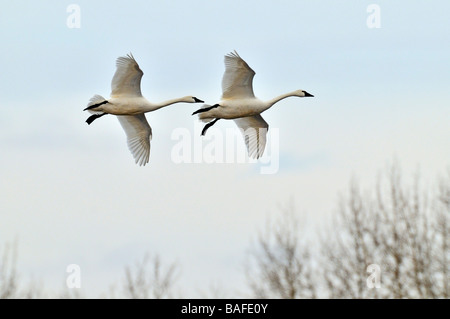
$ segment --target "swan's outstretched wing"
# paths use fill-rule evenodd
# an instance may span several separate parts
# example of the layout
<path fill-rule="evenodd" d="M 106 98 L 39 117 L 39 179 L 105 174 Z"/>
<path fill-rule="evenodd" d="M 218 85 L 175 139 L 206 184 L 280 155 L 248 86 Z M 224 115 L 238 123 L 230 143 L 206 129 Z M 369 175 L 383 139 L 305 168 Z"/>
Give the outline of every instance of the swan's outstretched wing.
<path fill-rule="evenodd" d="M 112 97 L 121 96 L 142 96 L 140 87 L 141 79 L 143 75 L 143 71 L 139 67 L 131 53 L 126 56 L 117 58 L 116 63 L 116 68 L 117 68 L 112 80 L 111 87 L 112 91 L 111 94 Z"/>
<path fill-rule="evenodd" d="M 235 119 L 234 120 L 237 125 L 241 130 L 247 147 L 249 157 L 253 158 L 257 158 L 261 157 L 264 151 L 266 143 L 266 136 L 269 126 L 267 122 L 259 114 L 254 116 L 246 117 Z"/>
<path fill-rule="evenodd" d="M 127 136 L 127 141 L 128 147 L 132 154 L 135 160 L 135 162 L 141 166 L 149 162 L 150 148 L 150 142 L 152 135 L 152 131 L 146 119 L 145 114 L 139 114 L 137 115 L 127 115 L 117 116 Z"/>
<path fill-rule="evenodd" d="M 225 56 L 224 60 L 226 69 L 222 81 L 222 99 L 247 98 L 255 97 L 254 96 L 252 85 L 253 78 L 255 73 L 241 57 L 235 51 Z"/>

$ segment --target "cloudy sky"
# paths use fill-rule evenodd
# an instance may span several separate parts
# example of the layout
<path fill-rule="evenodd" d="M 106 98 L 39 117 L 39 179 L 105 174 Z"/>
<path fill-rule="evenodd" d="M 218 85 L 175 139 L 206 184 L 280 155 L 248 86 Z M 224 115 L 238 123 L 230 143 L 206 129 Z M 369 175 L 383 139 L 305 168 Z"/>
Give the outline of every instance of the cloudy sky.
<path fill-rule="evenodd" d="M 449 1 L 371 1 L 205 1 L 10 1 L 2 0 L 0 14 L 0 67 L 0 147 L 0 245 L 18 240 L 18 268 L 24 279 L 32 278 L 47 289 L 57 291 L 64 287 L 67 264 L 80 265 L 83 295 L 96 297 L 124 278 L 124 267 L 141 259 L 146 252 L 158 253 L 166 264 L 176 260 L 181 270 L 179 282 L 184 297 L 193 297 L 213 284 L 230 291 L 244 288 L 243 262 L 250 243 L 268 216 L 276 216 L 281 206 L 292 199 L 299 213 L 313 223 L 328 219 L 335 209 L 338 193 L 345 191 L 352 176 L 369 185 L 390 160 L 397 159 L 407 175 L 419 169 L 424 178 L 431 180 L 448 168 L 450 155 L 450 44 Z M 291 98 L 284 100 L 263 114 L 270 127 L 269 143 L 265 158 L 258 163 L 220 163 L 225 154 L 210 164 L 211 157 L 203 156 L 212 142 L 220 140 L 226 145 L 226 132 L 233 132 L 235 125 L 229 121 L 219 121 L 204 140 L 199 137 L 201 126 L 191 114 L 199 105 L 177 104 L 147 115 L 153 134 L 150 163 L 144 167 L 136 166 L 126 146 L 125 135 L 114 116 L 105 116 L 88 127 L 83 109 L 93 94 L 109 95 L 116 57 L 132 52 L 144 73 L 141 90 L 146 98 L 155 102 L 191 94 L 210 103 L 217 102 L 221 94 L 221 79 L 224 71 L 223 56 L 235 49 L 256 72 L 254 93 L 263 100 L 297 89 L 304 89 L 316 96 L 308 99 Z M 190 160 L 180 163 L 173 150 L 181 143 L 179 132 L 184 133 L 183 152 L 191 149 Z M 235 148 L 223 150 L 240 152 L 244 146 L 239 139 Z M 369 4 L 376 4 L 380 12 L 368 10 Z M 373 18 L 378 19 L 379 27 L 372 28 Z M 270 167 L 271 174 L 262 174 L 264 167 Z"/>

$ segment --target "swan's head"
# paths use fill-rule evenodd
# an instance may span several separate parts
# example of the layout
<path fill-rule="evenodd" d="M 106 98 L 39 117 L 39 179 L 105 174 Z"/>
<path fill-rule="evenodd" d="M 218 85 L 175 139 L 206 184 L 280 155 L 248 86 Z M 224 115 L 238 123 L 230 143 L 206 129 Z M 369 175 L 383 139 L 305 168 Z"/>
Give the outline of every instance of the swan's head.
<path fill-rule="evenodd" d="M 186 98 L 185 96 L 185 101 L 189 103 L 204 103 L 204 101 L 197 98 L 193 96 L 187 96 Z"/>
<path fill-rule="evenodd" d="M 303 90 L 298 90 L 294 92 L 294 95 L 300 97 L 313 97 L 315 96 Z"/>

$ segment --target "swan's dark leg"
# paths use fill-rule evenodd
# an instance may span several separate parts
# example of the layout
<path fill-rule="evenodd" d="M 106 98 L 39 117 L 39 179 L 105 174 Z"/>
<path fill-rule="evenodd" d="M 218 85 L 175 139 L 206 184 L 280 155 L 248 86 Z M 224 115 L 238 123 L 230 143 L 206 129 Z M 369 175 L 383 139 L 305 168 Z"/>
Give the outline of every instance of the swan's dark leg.
<path fill-rule="evenodd" d="M 109 113 L 102 113 L 100 114 L 94 114 L 89 117 L 86 121 L 87 124 L 88 122 L 89 126 L 94 120 L 103 116 Z"/>
<path fill-rule="evenodd" d="M 220 118 L 216 118 L 216 119 L 212 121 L 205 125 L 205 126 L 202 131 L 201 135 L 204 136 L 208 128 L 214 125 Z"/>
<path fill-rule="evenodd" d="M 191 114 L 194 115 L 200 113 L 206 112 L 212 109 L 220 106 L 219 104 L 215 104 L 215 105 L 205 108 L 200 109 L 196 111 L 193 113 Z"/>
<path fill-rule="evenodd" d="M 93 109 L 98 107 L 104 104 L 108 103 L 108 101 L 106 100 L 104 101 L 103 101 L 99 103 L 92 105 L 89 106 L 82 111 Z"/>

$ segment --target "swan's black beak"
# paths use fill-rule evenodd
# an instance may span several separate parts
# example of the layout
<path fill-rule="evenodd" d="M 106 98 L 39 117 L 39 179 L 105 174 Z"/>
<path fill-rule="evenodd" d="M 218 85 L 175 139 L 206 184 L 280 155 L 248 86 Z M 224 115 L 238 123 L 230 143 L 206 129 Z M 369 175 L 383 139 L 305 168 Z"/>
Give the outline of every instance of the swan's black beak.
<path fill-rule="evenodd" d="M 311 94 L 305 91 L 304 90 L 305 96 L 306 97 L 313 97 L 315 96 Z"/>
<path fill-rule="evenodd" d="M 193 97 L 195 103 L 203 103 L 205 102 L 195 97 Z"/>

